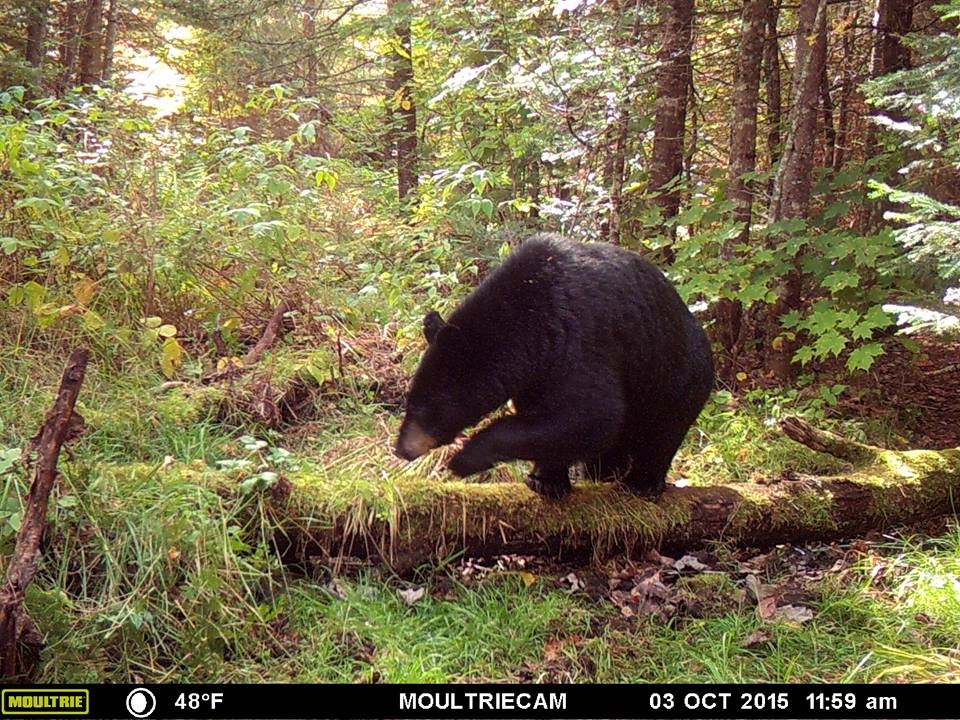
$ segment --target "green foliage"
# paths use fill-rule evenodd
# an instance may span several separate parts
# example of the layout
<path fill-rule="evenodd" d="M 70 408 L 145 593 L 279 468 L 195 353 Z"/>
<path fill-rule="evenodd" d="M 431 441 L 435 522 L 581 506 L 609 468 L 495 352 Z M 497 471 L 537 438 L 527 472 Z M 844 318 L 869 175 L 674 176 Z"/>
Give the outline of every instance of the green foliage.
<path fill-rule="evenodd" d="M 308 140 L 310 123 L 303 124 L 286 140 L 257 140 L 246 126 L 229 131 L 194 124 L 151 135 L 142 113 L 121 96 L 103 92 L 95 97 L 42 102 L 31 108 L 21 104 L 21 91 L 0 96 L 0 160 L 8 166 L 10 178 L 1 192 L 10 210 L 0 222 L 6 291 L 0 303 L 21 313 L 29 328 L 67 327 L 101 344 L 131 351 L 137 333 L 146 352 L 155 354 L 164 375 L 173 376 L 184 361 L 185 349 L 177 337 L 184 332 L 221 330 L 229 342 L 248 306 L 294 284 L 318 262 L 314 245 L 329 211 L 320 200 L 336 190 L 338 173 L 334 162 L 294 151 Z M 282 90 L 274 89 L 265 104 L 284 103 Z M 287 104 L 286 117 L 297 118 L 296 108 Z M 84 137 L 83 143 L 65 142 L 63 138 Z M 143 318 L 143 309 L 164 312 Z"/>
<path fill-rule="evenodd" d="M 725 260 L 721 248 L 739 234 L 738 226 L 727 224 L 695 234 L 679 247 L 673 270 L 681 293 L 690 301 L 700 298 L 712 302 L 720 298 L 736 300 L 747 306 L 754 303 L 771 304 L 777 300 L 779 280 L 797 266 L 811 280 L 810 295 L 819 299 L 801 309 L 792 310 L 780 319 L 785 333 L 801 341 L 794 359 L 804 365 L 810 362 L 844 355 L 849 371 L 867 370 L 882 351 L 881 345 L 872 338 L 891 325 L 891 318 L 881 307 L 902 285 L 902 276 L 890 266 L 898 254 L 898 247 L 890 231 L 866 237 L 833 226 L 829 219 L 820 217 L 820 228 L 796 220 L 756 226 L 749 243 L 735 243 L 732 247 L 740 259 L 735 263 Z"/>
<path fill-rule="evenodd" d="M 960 206 L 941 202 L 923 193 L 898 190 L 880 181 L 871 184 L 873 198 L 885 198 L 899 206 L 900 210 L 887 212 L 885 217 L 899 225 L 893 236 L 908 250 L 907 257 L 913 263 L 934 262 L 940 275 L 948 281 L 960 281 Z"/>
<path fill-rule="evenodd" d="M 272 579 L 277 565 L 269 550 L 269 536 L 256 505 L 224 499 L 201 485 L 186 469 L 151 468 L 108 469 L 77 465 L 66 468 L 63 486 L 51 509 L 50 548 L 36 581 L 28 589 L 26 606 L 48 640 L 42 681 L 51 682 L 129 681 L 146 676 L 159 680 L 220 679 L 226 662 L 259 657 L 264 642 L 270 638 L 269 622 L 276 612 L 267 599 L 280 588 Z"/>
<path fill-rule="evenodd" d="M 698 420 L 696 434 L 686 442 L 690 452 L 681 452 L 684 476 L 696 484 L 709 484 L 712 478 L 723 476 L 746 482 L 767 480 L 787 472 L 801 472 L 829 474 L 840 470 L 840 463 L 835 459 L 812 451 L 785 437 L 778 427 L 778 422 L 789 414 L 804 417 L 821 426 L 844 389 L 842 385 L 821 388 L 816 395 L 793 388 L 775 392 L 757 390 L 748 392 L 737 402 L 728 391 L 719 390 L 712 395 Z"/>
<path fill-rule="evenodd" d="M 245 473 L 238 487 L 241 496 L 255 492 L 262 492 L 272 487 L 278 482 L 281 472 L 295 472 L 301 469 L 302 463 L 289 451 L 281 447 L 271 447 L 268 442 L 249 435 L 244 435 L 237 439 L 243 448 L 245 457 L 232 459 L 220 460 L 217 465 L 227 470 L 239 470 Z M 257 470 L 251 474 L 246 474 L 251 470 Z"/>
<path fill-rule="evenodd" d="M 492 231 L 498 239 L 511 239 L 531 227 L 559 230 L 581 237 L 599 238 L 610 200 L 603 178 L 609 158 L 603 146 L 610 141 L 622 112 L 627 112 L 630 138 L 639 137 L 650 127 L 650 87 L 654 60 L 651 43 L 632 39 L 634 17 L 597 5 L 585 4 L 562 9 L 556 3 L 539 1 L 522 5 L 480 3 L 469 6 L 426 6 L 415 51 L 421 103 L 428 111 L 425 153 L 434 160 L 435 171 L 421 181 L 421 217 L 451 223 L 455 232 L 477 235 Z M 644 172 L 640 162 L 627 168 L 629 182 L 641 180 Z"/>
<path fill-rule="evenodd" d="M 935 35 L 916 33 L 903 39 L 919 58 L 914 67 L 877 78 L 863 85 L 868 101 L 883 111 L 875 119 L 884 131 L 881 135 L 888 143 L 908 147 L 912 151 L 898 174 L 898 184 L 876 181 L 871 184 L 871 197 L 886 200 L 892 207 L 884 217 L 896 225 L 895 236 L 908 252 L 907 258 L 915 263 L 931 262 L 941 277 L 954 282 L 960 277 L 960 208 L 955 203 L 954 180 L 960 166 L 960 40 L 956 33 L 941 33 Z M 960 15 L 960 3 L 953 0 L 937 7 L 945 23 L 956 23 Z"/>

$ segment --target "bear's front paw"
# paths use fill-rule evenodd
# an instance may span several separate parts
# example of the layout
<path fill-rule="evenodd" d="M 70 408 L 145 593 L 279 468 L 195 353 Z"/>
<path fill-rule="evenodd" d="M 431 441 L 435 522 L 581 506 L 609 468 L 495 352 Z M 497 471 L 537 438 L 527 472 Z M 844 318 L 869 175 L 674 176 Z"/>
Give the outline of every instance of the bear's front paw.
<path fill-rule="evenodd" d="M 476 452 L 471 450 L 471 446 L 468 444 L 457 453 L 454 456 L 447 465 L 448 470 L 459 477 L 464 478 L 489 469 L 494 465 L 486 458 L 481 456 Z"/>
<path fill-rule="evenodd" d="M 571 492 L 571 484 L 568 477 L 560 476 L 548 477 L 542 477 L 532 472 L 525 480 L 525 484 L 533 491 L 542 496 L 553 499 L 558 499 Z"/>

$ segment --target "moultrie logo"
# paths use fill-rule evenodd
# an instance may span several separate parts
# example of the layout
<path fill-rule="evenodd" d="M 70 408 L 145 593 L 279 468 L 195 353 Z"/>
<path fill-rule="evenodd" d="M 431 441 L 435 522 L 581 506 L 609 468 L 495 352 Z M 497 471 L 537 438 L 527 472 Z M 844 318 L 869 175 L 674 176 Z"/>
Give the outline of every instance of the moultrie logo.
<path fill-rule="evenodd" d="M 90 706 L 88 689 L 32 688 L 3 689 L 0 707 L 3 715 L 13 715 L 21 717 L 32 716 L 79 716 L 88 715 Z"/>

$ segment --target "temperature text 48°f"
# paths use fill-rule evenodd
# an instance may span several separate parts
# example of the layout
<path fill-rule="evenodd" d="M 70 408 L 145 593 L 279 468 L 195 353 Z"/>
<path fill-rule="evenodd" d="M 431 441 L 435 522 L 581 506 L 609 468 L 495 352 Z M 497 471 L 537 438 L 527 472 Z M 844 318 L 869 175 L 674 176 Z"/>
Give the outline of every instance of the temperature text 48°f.
<path fill-rule="evenodd" d="M 223 702 L 223 693 L 215 692 L 211 693 L 180 693 L 174 703 L 176 707 L 182 710 L 190 709 L 195 710 L 202 708 L 216 709 L 218 705 Z"/>

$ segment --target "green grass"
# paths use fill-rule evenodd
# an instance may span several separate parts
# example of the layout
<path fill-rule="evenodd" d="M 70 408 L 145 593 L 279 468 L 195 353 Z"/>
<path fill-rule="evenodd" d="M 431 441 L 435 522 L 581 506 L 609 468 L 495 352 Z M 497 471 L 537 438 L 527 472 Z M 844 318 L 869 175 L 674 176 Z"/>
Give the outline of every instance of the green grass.
<path fill-rule="evenodd" d="M 721 580 L 703 617 L 676 616 L 667 623 L 649 618 L 623 618 L 613 604 L 556 588 L 553 576 L 542 576 L 530 587 L 516 573 L 463 585 L 440 573 L 427 581 L 428 596 L 409 608 L 396 593 L 404 584 L 367 575 L 352 581 L 338 578 L 335 591 L 303 580 L 283 595 L 289 611 L 288 634 L 297 640 L 285 662 L 285 676 L 301 682 L 347 681 L 420 682 L 477 681 L 680 682 L 704 683 L 797 682 L 956 681 L 959 642 L 957 592 L 944 599 L 944 586 L 936 579 L 955 571 L 960 553 L 956 532 L 934 551 L 920 551 L 909 541 L 885 549 L 898 553 L 883 560 L 902 569 L 897 583 L 878 589 L 870 580 L 867 566 L 820 582 L 821 598 L 812 620 L 803 624 L 761 621 L 753 604 L 735 598 L 740 580 Z M 917 607 L 937 607 L 936 619 L 917 621 Z M 747 639 L 758 630 L 766 632 L 769 639 L 747 648 Z"/>
<path fill-rule="evenodd" d="M 545 591 L 540 587 L 528 588 L 517 576 L 495 578 L 473 589 L 460 586 L 441 597 L 427 596 L 412 606 L 405 605 L 393 584 L 364 578 L 354 582 L 338 580 L 338 597 L 323 588 L 304 584 L 291 591 L 291 630 L 300 637 L 296 679 L 303 682 L 379 680 L 385 682 L 494 681 L 517 680 L 526 660 L 539 659 L 555 625 L 578 626 L 582 633 L 589 628 L 590 613 L 562 593 Z"/>
<path fill-rule="evenodd" d="M 228 656 L 257 654 L 270 636 L 270 620 L 276 609 L 273 602 L 283 578 L 262 537 L 256 542 L 260 519 L 255 506 L 223 498 L 186 474 L 174 475 L 155 469 L 65 463 L 60 494 L 54 499 L 50 546 L 57 550 L 48 554 L 27 596 L 27 607 L 46 640 L 41 680 L 53 682 L 129 681 L 136 677 L 151 677 L 158 681 L 213 680 L 221 675 Z"/>
<path fill-rule="evenodd" d="M 304 682 L 378 680 L 386 682 L 569 680 L 580 682 L 690 682 L 695 683 L 937 681 L 956 680 L 960 632 L 956 590 L 944 603 L 944 585 L 937 579 L 955 571 L 959 558 L 956 533 L 935 552 L 917 550 L 909 541 L 886 549 L 903 552 L 888 560 L 904 571 L 896 584 L 879 591 L 871 582 L 865 565 L 846 576 L 821 581 L 822 597 L 812 620 L 802 625 L 783 621 L 762 622 L 751 603 L 719 603 L 702 618 L 676 617 L 667 623 L 647 618 L 621 618 L 613 605 L 555 588 L 551 577 L 542 577 L 530 588 L 516 575 L 490 578 L 478 585 L 454 584 L 454 590 L 431 595 L 409 608 L 398 598 L 398 583 L 366 577 L 353 581 L 337 580 L 338 594 L 309 583 L 298 584 L 286 596 L 290 611 L 290 632 L 298 639 L 296 652 L 287 660 L 289 677 Z M 917 621 L 917 607 L 935 607 L 936 619 Z M 746 641 L 756 631 L 766 632 L 767 639 L 748 648 Z M 724 582 L 724 592 L 734 593 L 735 582 Z"/>

